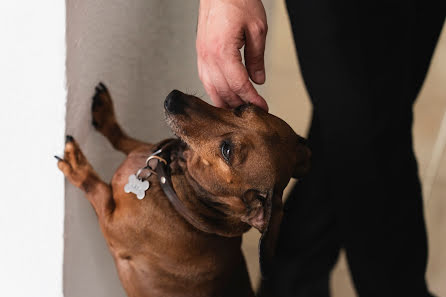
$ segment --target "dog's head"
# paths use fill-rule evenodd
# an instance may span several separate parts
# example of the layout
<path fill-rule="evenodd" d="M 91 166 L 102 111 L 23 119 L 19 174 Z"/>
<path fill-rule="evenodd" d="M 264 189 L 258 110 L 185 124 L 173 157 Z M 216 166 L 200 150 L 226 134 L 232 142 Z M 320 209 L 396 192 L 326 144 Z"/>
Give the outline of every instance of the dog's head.
<path fill-rule="evenodd" d="M 253 105 L 244 105 L 232 110 L 227 110 L 214 107 L 194 96 L 174 90 L 167 97 L 165 101 L 165 109 L 167 122 L 173 132 L 187 144 L 189 148 L 185 153 L 188 173 L 208 194 L 210 199 L 217 199 L 219 205 L 223 204 L 226 215 L 237 218 L 263 233 L 268 227 L 268 223 L 278 220 L 273 213 L 281 213 L 281 198 L 283 190 L 288 183 L 291 177 L 299 178 L 309 169 L 310 150 L 306 147 L 304 139 L 296 134 L 291 127 L 282 120 Z"/>

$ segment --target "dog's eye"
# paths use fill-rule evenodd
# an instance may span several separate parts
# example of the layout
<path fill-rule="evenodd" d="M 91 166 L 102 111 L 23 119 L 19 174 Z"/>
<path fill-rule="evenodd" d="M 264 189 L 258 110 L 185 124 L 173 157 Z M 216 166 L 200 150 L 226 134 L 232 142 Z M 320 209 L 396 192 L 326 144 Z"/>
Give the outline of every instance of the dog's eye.
<path fill-rule="evenodd" d="M 231 144 L 226 141 L 223 141 L 221 145 L 221 153 L 224 159 L 228 162 L 230 161 L 231 151 Z"/>

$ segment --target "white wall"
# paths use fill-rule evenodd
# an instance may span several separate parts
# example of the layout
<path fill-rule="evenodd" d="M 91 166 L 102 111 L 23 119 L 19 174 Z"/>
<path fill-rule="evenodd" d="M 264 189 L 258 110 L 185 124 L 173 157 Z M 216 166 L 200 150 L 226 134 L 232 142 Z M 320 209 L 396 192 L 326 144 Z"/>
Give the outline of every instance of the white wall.
<path fill-rule="evenodd" d="M 0 1 L 0 140 L 0 211 L 0 296 L 17 297 L 51 297 L 62 296 L 62 277 L 64 180 L 57 168 L 53 155 L 63 151 L 64 120 L 66 95 L 64 83 L 65 79 L 65 1 L 16 1 Z"/>

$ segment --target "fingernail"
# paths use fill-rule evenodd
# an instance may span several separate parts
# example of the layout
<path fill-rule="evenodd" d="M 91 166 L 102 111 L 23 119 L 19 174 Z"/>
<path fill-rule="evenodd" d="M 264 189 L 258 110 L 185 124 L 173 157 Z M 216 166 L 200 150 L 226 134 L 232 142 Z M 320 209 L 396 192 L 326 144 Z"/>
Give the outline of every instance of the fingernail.
<path fill-rule="evenodd" d="M 265 72 L 263 70 L 259 70 L 254 73 L 254 76 L 257 83 L 263 83 L 265 80 Z"/>

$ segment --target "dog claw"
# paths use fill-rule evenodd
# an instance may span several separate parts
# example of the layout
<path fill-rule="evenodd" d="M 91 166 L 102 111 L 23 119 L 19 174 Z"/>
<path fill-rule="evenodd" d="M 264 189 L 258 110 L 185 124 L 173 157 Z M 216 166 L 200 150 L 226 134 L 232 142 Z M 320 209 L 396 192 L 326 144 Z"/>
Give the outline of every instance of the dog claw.
<path fill-rule="evenodd" d="M 107 88 L 104 83 L 100 82 L 99 81 L 99 86 L 105 91 L 107 91 Z"/>
<path fill-rule="evenodd" d="M 70 135 L 66 135 L 66 139 L 65 143 L 73 142 L 74 140 L 74 138 Z"/>
<path fill-rule="evenodd" d="M 99 82 L 96 86 L 95 88 L 96 94 L 103 93 L 101 92 L 105 92 L 107 91 L 107 87 L 101 82 Z"/>

